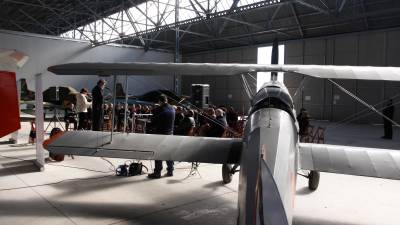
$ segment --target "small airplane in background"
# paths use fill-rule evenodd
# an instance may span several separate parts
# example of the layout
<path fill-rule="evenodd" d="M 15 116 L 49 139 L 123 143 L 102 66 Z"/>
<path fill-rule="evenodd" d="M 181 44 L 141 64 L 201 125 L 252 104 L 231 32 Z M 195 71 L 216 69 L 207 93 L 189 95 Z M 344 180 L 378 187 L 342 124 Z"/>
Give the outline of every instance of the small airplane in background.
<path fill-rule="evenodd" d="M 48 71 L 61 75 L 113 75 L 171 75 L 178 74 L 190 76 L 195 75 L 234 76 L 258 72 L 273 72 L 271 81 L 267 83 L 253 96 L 243 138 L 218 138 L 128 133 L 112 133 L 93 131 L 69 131 L 51 140 L 46 149 L 55 154 L 67 154 L 97 157 L 109 157 L 154 160 L 166 160 L 223 164 L 240 164 L 237 225 L 263 224 L 268 225 L 292 225 L 293 207 L 296 190 L 296 178 L 299 170 L 306 170 L 365 176 L 393 179 L 400 179 L 400 152 L 394 150 L 307 143 L 299 143 L 298 125 L 292 99 L 286 87 L 276 80 L 275 72 L 287 72 L 289 77 L 295 73 L 319 78 L 334 79 L 352 79 L 400 81 L 400 68 L 392 67 L 323 66 L 319 65 L 260 65 L 252 64 L 166 63 L 73 63 L 49 67 Z M 315 177 L 309 177 L 311 182 L 318 182 Z"/>

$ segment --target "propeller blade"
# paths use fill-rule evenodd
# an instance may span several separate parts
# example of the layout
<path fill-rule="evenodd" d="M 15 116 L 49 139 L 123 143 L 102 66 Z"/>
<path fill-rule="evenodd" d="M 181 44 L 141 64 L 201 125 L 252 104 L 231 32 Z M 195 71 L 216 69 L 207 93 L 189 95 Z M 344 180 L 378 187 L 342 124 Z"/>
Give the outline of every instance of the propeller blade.
<path fill-rule="evenodd" d="M 260 225 L 289 225 L 288 220 L 286 215 L 285 210 L 278 188 L 270 171 L 265 161 L 261 159 L 260 167 L 260 171 L 261 175 L 260 176 L 261 182 L 259 182 L 259 201 Z"/>

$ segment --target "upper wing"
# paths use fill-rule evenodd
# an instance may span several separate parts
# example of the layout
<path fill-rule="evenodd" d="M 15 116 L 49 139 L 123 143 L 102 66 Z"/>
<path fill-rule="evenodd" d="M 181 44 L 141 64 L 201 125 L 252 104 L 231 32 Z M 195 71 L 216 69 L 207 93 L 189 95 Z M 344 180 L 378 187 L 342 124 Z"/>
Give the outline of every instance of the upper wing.
<path fill-rule="evenodd" d="M 273 71 L 282 72 L 291 72 L 321 78 L 346 79 L 386 80 L 400 81 L 400 67 L 380 67 L 358 66 L 344 66 L 322 65 L 269 65 L 247 64 L 226 64 L 204 63 L 71 63 L 52 66 L 48 68 L 49 71 L 60 75 L 172 75 L 176 74 L 187 75 L 236 75 L 254 72 L 269 72 Z"/>
<path fill-rule="evenodd" d="M 220 138 L 198 137 L 147 134 L 129 133 L 114 133 L 110 144 L 111 137 L 110 133 L 94 131 L 68 131 L 51 142 L 46 148 L 51 152 L 57 154 L 67 154 L 102 157 L 141 159 L 167 160 L 193 162 L 216 163 L 239 163 L 242 147 L 242 139 L 232 138 Z"/>
<path fill-rule="evenodd" d="M 327 172 L 346 174 L 393 179 L 400 179 L 400 152 L 395 150 L 371 148 L 344 146 L 320 144 L 304 143 L 300 143 L 300 147 L 299 151 L 300 155 L 300 165 L 301 169 L 312 170 Z"/>

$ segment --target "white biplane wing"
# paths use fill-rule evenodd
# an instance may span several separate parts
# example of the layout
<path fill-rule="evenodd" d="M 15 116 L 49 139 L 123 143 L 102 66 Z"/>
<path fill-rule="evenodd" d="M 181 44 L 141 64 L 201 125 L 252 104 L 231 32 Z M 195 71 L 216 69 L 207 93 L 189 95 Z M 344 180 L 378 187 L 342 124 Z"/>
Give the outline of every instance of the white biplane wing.
<path fill-rule="evenodd" d="M 49 67 L 48 71 L 61 75 L 172 75 L 176 74 L 185 75 L 234 75 L 245 74 L 255 72 L 269 72 L 273 71 L 280 72 L 289 72 L 301 74 L 319 78 L 344 79 L 384 80 L 400 81 L 400 68 L 392 67 L 347 66 L 319 65 L 270 65 L 248 64 L 221 64 L 199 63 L 72 63 L 68 64 L 63 64 Z"/>
<path fill-rule="evenodd" d="M 387 149 L 368 148 L 322 144 L 304 143 L 300 143 L 299 155 L 300 157 L 300 168 L 307 170 L 354 175 L 393 179 L 400 179 L 400 151 Z"/>
<path fill-rule="evenodd" d="M 229 163 L 239 163 L 240 156 L 242 149 L 242 139 L 232 138 L 221 138 L 199 137 L 148 134 L 128 133 L 114 133 L 112 137 L 112 143 L 110 133 L 98 131 L 68 131 L 63 134 L 50 143 L 46 148 L 54 154 L 66 154 L 101 157 L 120 158 L 151 160 L 167 160 L 191 162 L 218 163 L 218 164 Z"/>

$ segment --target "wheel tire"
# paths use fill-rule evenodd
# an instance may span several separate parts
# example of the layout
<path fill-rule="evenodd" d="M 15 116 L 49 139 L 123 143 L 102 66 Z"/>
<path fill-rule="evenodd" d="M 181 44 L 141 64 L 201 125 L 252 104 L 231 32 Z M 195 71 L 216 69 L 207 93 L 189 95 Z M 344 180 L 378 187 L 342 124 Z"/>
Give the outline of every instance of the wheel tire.
<path fill-rule="evenodd" d="M 230 183 L 232 180 L 232 175 L 231 171 L 232 169 L 232 165 L 230 164 L 223 164 L 222 167 L 222 175 L 223 183 L 226 184 Z"/>
<path fill-rule="evenodd" d="M 308 186 L 308 188 L 313 191 L 317 189 L 319 185 L 320 175 L 321 174 L 317 171 L 310 171 L 308 177 L 309 181 Z"/>

